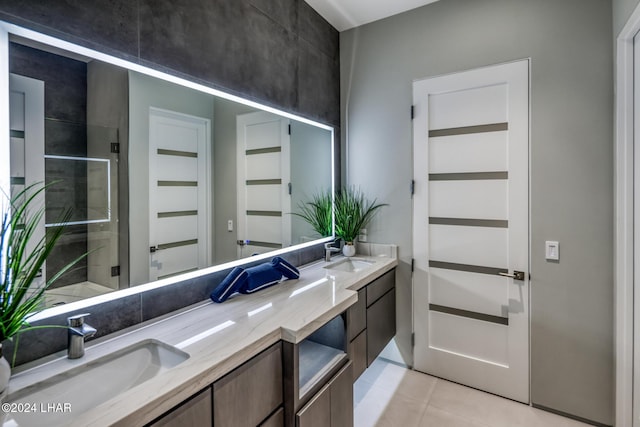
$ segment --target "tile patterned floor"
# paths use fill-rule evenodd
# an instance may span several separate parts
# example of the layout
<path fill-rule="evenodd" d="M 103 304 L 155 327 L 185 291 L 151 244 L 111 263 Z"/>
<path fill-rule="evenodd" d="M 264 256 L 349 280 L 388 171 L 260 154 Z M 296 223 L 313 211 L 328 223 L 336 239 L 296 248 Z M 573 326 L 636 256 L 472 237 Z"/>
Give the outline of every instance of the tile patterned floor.
<path fill-rule="evenodd" d="M 354 415 L 356 427 L 491 427 L 584 427 L 589 425 L 583 423 L 533 408 L 529 406 L 407 369 L 378 358 L 358 380 L 354 386 Z"/>

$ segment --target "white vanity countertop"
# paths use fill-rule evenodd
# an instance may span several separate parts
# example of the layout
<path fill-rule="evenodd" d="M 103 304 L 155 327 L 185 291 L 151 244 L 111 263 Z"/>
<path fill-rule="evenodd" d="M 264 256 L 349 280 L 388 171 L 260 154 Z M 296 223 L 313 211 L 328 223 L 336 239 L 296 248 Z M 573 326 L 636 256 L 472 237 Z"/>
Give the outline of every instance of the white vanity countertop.
<path fill-rule="evenodd" d="M 9 394 L 42 380 L 146 339 L 155 339 L 176 347 L 190 355 L 187 360 L 159 375 L 84 413 L 74 415 L 72 407 L 69 419 L 72 426 L 142 426 L 179 404 L 281 339 L 297 344 L 325 323 L 344 311 L 356 302 L 358 290 L 397 265 L 396 249 L 392 246 L 388 254 L 373 256 L 358 255 L 353 258 L 375 262 L 371 266 L 357 272 L 347 272 L 325 269 L 325 265 L 341 262 L 340 257 L 335 257 L 330 264 L 322 261 L 302 267 L 300 279 L 287 281 L 252 295 L 238 295 L 221 304 L 203 302 L 171 314 L 88 343 L 84 357 L 73 361 L 66 358 L 66 352 L 57 353 L 56 358 L 13 376 L 10 383 Z M 87 384 L 87 393 L 100 384 Z"/>

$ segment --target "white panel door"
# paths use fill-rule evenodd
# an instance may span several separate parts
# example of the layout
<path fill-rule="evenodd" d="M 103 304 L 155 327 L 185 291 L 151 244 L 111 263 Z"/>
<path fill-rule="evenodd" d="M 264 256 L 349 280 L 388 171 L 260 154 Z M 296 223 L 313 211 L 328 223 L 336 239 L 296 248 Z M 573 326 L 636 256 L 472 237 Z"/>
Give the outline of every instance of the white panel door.
<path fill-rule="evenodd" d="M 44 185 L 45 178 L 44 151 L 44 82 L 36 79 L 10 73 L 9 81 L 10 89 L 10 170 L 11 193 L 13 197 L 27 186 L 38 183 Z M 45 236 L 45 219 L 44 214 L 31 242 L 37 242 Z M 34 288 L 42 286 L 46 280 L 46 264 L 42 266 L 42 275 L 34 280 Z M 44 207 L 44 191 L 38 195 L 36 203 L 37 209 Z M 33 250 L 35 243 L 31 243 L 27 248 Z"/>
<path fill-rule="evenodd" d="M 209 148 L 211 137 L 210 120 L 174 112 L 151 108 L 150 113 L 149 169 L 150 249 L 149 279 L 153 281 L 211 265 L 211 242 L 213 238 L 211 228 L 212 197 L 209 190 L 211 173 Z"/>
<path fill-rule="evenodd" d="M 290 174 L 290 152 L 289 119 L 265 112 L 256 112 L 237 116 L 238 225 L 237 230 L 239 258 L 266 252 L 291 245 L 291 197 L 289 192 Z"/>
<path fill-rule="evenodd" d="M 413 207 L 414 295 L 415 369 L 526 403 L 529 403 L 529 299 L 528 172 L 529 62 L 525 60 L 427 79 L 414 82 L 413 93 L 415 107 L 414 130 L 414 168 L 415 190 Z"/>

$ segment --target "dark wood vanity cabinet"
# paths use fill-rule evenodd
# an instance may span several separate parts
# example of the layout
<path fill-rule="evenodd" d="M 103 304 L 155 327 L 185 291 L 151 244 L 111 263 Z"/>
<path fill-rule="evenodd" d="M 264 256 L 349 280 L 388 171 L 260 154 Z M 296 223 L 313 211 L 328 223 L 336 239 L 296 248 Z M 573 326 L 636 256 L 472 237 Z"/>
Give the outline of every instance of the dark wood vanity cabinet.
<path fill-rule="evenodd" d="M 350 361 L 296 413 L 296 427 L 346 427 L 353 426 L 353 393 L 352 364 Z"/>
<path fill-rule="evenodd" d="M 293 427 L 348 427 L 353 425 L 353 383 L 373 361 L 396 333 L 395 284 L 395 270 L 390 270 L 358 291 L 358 302 L 300 343 L 278 342 L 158 419 L 148 427 L 198 427 L 205 426 L 224 427 L 228 426 Z M 310 369 L 312 374 L 304 373 Z"/>
<path fill-rule="evenodd" d="M 353 364 L 353 380 L 355 381 L 364 371 L 367 367 L 367 356 L 366 307 L 366 288 L 363 288 L 358 291 L 358 301 L 347 310 L 347 322 L 348 352 L 349 358 Z"/>
<path fill-rule="evenodd" d="M 347 316 L 348 355 L 353 364 L 353 380 L 354 382 L 375 359 L 394 336 L 396 331 L 395 268 L 373 281 L 358 291 L 358 302 L 349 308 Z"/>
<path fill-rule="evenodd" d="M 284 426 L 284 408 L 280 407 L 270 416 L 264 422 L 259 425 L 259 427 L 280 427 Z"/>
<path fill-rule="evenodd" d="M 236 426 L 249 426 L 280 427 L 284 426 L 282 344 L 278 342 L 231 372 L 205 389 L 153 422 L 147 427 L 196 427 L 213 426 L 217 427 Z"/>
<path fill-rule="evenodd" d="M 273 423 L 268 424 L 270 416 L 283 405 L 282 344 L 278 343 L 271 347 L 214 383 L 213 387 L 214 417 L 214 426 L 218 427 L 231 426 L 256 426 L 264 424 L 277 425 Z"/>
<path fill-rule="evenodd" d="M 213 421 L 212 410 L 212 392 L 211 387 L 208 387 L 176 407 L 169 412 L 147 426 L 149 427 L 193 427 L 212 426 Z"/>

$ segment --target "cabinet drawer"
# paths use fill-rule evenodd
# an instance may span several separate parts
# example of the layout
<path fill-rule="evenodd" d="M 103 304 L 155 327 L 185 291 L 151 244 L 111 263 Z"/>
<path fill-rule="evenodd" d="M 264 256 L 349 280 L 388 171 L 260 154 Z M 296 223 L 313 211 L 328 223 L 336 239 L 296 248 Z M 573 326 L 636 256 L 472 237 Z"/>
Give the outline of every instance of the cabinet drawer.
<path fill-rule="evenodd" d="M 148 425 L 148 427 L 193 427 L 210 426 L 212 423 L 212 400 L 211 387 L 208 388 L 181 404 L 165 415 Z"/>
<path fill-rule="evenodd" d="M 366 328 L 366 288 L 363 288 L 358 291 L 358 301 L 347 310 L 347 337 L 349 343 L 351 341 Z"/>
<path fill-rule="evenodd" d="M 395 269 L 393 269 L 372 282 L 366 287 L 366 294 L 367 307 L 371 306 L 371 305 L 390 290 L 395 287 Z"/>
<path fill-rule="evenodd" d="M 355 339 L 349 343 L 348 353 L 353 365 L 353 381 L 355 382 L 366 369 L 367 367 L 367 335 L 366 331 L 362 331 Z"/>
<path fill-rule="evenodd" d="M 215 383 L 213 387 L 214 399 L 214 426 L 255 426 L 265 419 L 277 408 L 283 404 L 282 343 L 278 343 L 263 352 L 230 373 Z"/>
<path fill-rule="evenodd" d="M 330 392 L 331 394 L 331 427 L 352 427 L 354 422 L 353 397 L 353 388 L 352 363 L 348 363 L 334 378 L 331 382 Z"/>
<path fill-rule="evenodd" d="M 258 426 L 261 427 L 283 427 L 284 425 L 284 409 L 281 407 L 266 420 Z"/>
<path fill-rule="evenodd" d="M 327 385 L 318 392 L 296 415 L 296 427 L 327 427 L 331 426 L 331 398 L 330 385 Z"/>
<path fill-rule="evenodd" d="M 350 361 L 318 392 L 314 395 L 310 401 L 300 409 L 296 415 L 296 427 L 353 427 L 353 389 L 352 366 Z"/>
<path fill-rule="evenodd" d="M 395 289 L 392 289 L 367 309 L 367 366 L 369 366 L 394 336 L 396 332 L 396 312 Z"/>

